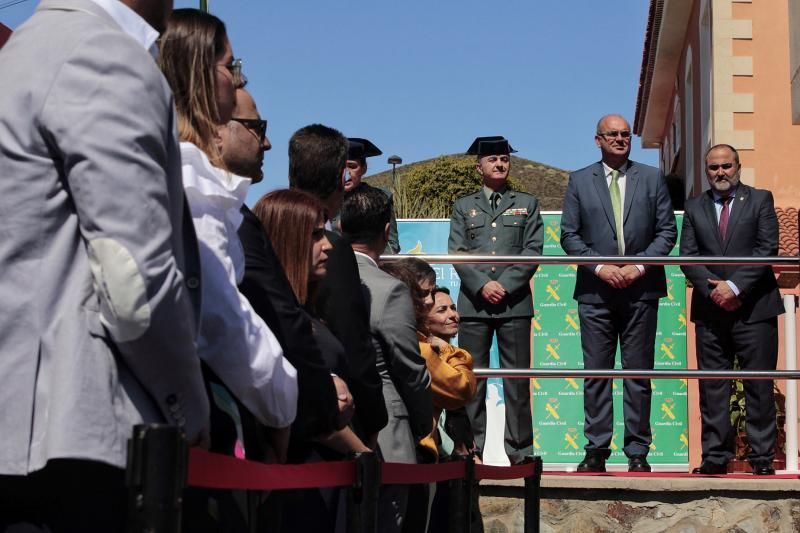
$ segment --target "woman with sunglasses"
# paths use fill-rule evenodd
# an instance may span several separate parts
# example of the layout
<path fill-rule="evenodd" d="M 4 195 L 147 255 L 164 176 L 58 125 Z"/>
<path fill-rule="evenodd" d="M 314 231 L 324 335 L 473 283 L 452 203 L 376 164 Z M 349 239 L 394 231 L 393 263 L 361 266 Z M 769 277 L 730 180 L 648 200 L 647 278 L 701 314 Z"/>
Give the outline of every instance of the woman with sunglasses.
<path fill-rule="evenodd" d="M 242 417 L 251 413 L 259 423 L 271 428 L 271 442 L 276 460 L 284 460 L 288 443 L 288 428 L 295 416 L 297 399 L 296 371 L 284 357 L 279 342 L 236 287 L 244 272 L 244 254 L 237 233 L 242 218 L 239 212 L 251 181 L 226 171 L 219 148 L 220 130 L 232 118 L 236 89 L 244 86 L 240 60 L 234 59 L 224 23 L 212 15 L 193 9 L 178 9 L 173 11 L 160 42 L 159 63 L 175 95 L 181 146 L 183 183 L 197 235 L 202 269 L 202 310 L 198 340 L 198 353 L 206 364 L 210 395 L 218 416 L 212 420 L 212 449 L 233 454 L 235 441 L 243 442 Z M 220 431 L 225 421 L 235 427 L 233 435 Z"/>
<path fill-rule="evenodd" d="M 330 372 L 348 382 L 348 367 L 343 346 L 316 314 L 313 304 L 317 283 L 327 275 L 327 260 L 331 245 L 325 233 L 325 208 L 319 200 L 311 194 L 295 189 L 275 190 L 263 196 L 253 207 L 253 211 L 263 225 L 298 301 L 310 317 L 314 336 Z M 339 490 L 323 489 L 310 489 L 301 491 L 287 491 L 277 495 L 282 515 L 280 531 L 334 531 L 336 525 Z M 343 460 L 348 453 L 371 451 L 356 435 L 348 425 L 340 430 L 308 439 L 293 434 L 289 447 L 288 463 L 318 462 L 324 460 Z"/>

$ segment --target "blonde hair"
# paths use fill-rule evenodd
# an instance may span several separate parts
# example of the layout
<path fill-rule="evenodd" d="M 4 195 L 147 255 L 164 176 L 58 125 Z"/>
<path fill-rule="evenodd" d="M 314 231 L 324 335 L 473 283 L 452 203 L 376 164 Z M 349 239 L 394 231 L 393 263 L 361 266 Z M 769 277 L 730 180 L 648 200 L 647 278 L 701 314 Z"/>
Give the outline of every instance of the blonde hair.
<path fill-rule="evenodd" d="M 216 59 L 223 54 L 228 40 L 224 23 L 217 17 L 195 9 L 175 9 L 168 20 L 166 30 L 160 40 L 159 64 L 175 96 L 175 102 L 178 115 L 178 127 L 180 140 L 195 144 L 207 155 L 214 166 L 225 168 L 219 147 L 215 141 L 216 130 L 221 125 L 216 97 Z"/>

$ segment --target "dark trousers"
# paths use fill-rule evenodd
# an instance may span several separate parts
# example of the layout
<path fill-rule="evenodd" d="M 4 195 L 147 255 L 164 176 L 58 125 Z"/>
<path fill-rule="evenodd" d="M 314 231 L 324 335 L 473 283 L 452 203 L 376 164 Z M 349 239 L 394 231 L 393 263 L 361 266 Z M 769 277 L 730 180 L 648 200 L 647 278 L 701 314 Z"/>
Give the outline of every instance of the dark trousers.
<path fill-rule="evenodd" d="M 531 319 L 527 316 L 518 318 L 490 319 L 465 318 L 460 322 L 458 336 L 459 346 L 468 351 L 472 355 L 475 368 L 489 368 L 489 356 L 493 335 L 497 335 L 501 368 L 530 368 Z M 533 440 L 530 392 L 530 382 L 526 379 L 503 379 L 503 387 L 505 406 L 505 451 L 512 464 L 520 462 L 527 456 L 532 455 L 532 444 Z M 467 407 L 479 455 L 482 455 L 486 436 L 486 379 L 478 379 L 476 397 Z"/>
<path fill-rule="evenodd" d="M 616 348 L 619 341 L 623 369 L 654 369 L 654 350 L 657 320 L 657 300 L 639 301 L 620 300 L 608 304 L 598 305 L 582 303 L 578 305 L 583 356 L 585 369 L 614 369 Z M 586 451 L 601 454 L 607 458 L 610 454 L 610 448 L 613 432 L 613 412 L 612 381 L 605 379 L 584 379 L 584 407 L 585 419 L 584 432 L 587 439 Z M 650 423 L 651 399 L 652 394 L 650 380 L 625 379 L 623 384 L 624 450 L 626 456 L 647 455 L 652 439 Z"/>
<path fill-rule="evenodd" d="M 728 316 L 721 310 L 719 319 L 712 322 L 695 324 L 698 367 L 703 370 L 731 370 L 736 356 L 741 370 L 775 370 L 777 363 L 778 339 L 777 318 L 749 324 Z M 702 421 L 702 460 L 717 464 L 725 464 L 733 457 L 735 437 L 730 418 L 730 401 L 733 383 L 729 380 L 700 380 L 700 406 Z M 744 380 L 746 411 L 746 429 L 751 452 L 747 455 L 750 461 L 773 461 L 777 428 L 773 380 Z"/>
<path fill-rule="evenodd" d="M 98 462 L 82 460 L 58 459 L 49 461 L 43 469 L 25 476 L 12 476 L 0 475 L 0 531 L 7 533 L 103 533 L 124 532 L 126 525 L 127 493 L 125 487 L 123 470 Z"/>

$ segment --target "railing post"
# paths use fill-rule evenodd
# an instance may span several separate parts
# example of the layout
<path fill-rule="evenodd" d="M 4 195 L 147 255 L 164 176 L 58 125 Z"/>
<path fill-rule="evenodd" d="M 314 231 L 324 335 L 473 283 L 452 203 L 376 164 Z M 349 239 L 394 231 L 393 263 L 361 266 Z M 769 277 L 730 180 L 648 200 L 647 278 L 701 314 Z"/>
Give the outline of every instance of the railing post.
<path fill-rule="evenodd" d="M 375 533 L 377 529 L 377 511 L 379 490 L 381 485 L 381 464 L 375 452 L 354 454 L 355 468 L 355 483 L 348 491 L 347 533 Z"/>
<path fill-rule="evenodd" d="M 524 479 L 524 491 L 525 495 L 524 508 L 524 529 L 525 533 L 539 533 L 540 529 L 540 492 L 541 478 L 543 466 L 541 457 L 537 456 L 528 456 L 524 462 L 534 464 L 534 470 L 533 475 L 529 476 Z"/>
<path fill-rule="evenodd" d="M 793 380 L 786 380 L 785 409 L 785 432 L 786 436 L 785 447 L 786 462 L 785 467 L 788 472 L 798 472 L 798 423 L 797 400 L 797 382 Z M 784 316 L 784 341 L 785 367 L 787 371 L 797 369 L 796 317 L 796 297 L 792 294 L 785 294 L 783 299 L 786 312 Z"/>
<path fill-rule="evenodd" d="M 188 454 L 188 449 L 182 434 L 177 427 L 159 424 L 135 425 L 132 438 L 128 441 L 128 460 L 126 474 L 126 483 L 128 487 L 128 532 L 133 533 L 149 532 L 158 533 L 178 533 L 181 528 L 181 516 L 182 492 L 186 484 L 186 469 Z"/>
<path fill-rule="evenodd" d="M 471 454 L 467 456 L 454 456 L 455 460 L 462 461 L 465 463 L 465 473 L 463 478 L 450 480 L 449 485 L 449 507 L 448 511 L 449 519 L 449 533 L 470 533 L 472 520 L 472 503 L 475 475 L 474 460 L 474 456 Z"/>

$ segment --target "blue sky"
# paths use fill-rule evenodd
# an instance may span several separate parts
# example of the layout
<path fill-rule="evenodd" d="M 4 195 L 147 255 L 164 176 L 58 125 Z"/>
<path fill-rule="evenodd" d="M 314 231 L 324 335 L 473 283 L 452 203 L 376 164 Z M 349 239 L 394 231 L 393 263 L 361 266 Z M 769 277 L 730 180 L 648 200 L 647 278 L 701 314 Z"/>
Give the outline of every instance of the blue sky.
<path fill-rule="evenodd" d="M 618 112 L 633 120 L 649 1 L 627 0 L 612 3 L 593 0 L 440 0 L 391 2 L 384 0 L 293 0 L 288 2 L 265 0 L 209 0 L 210 11 L 226 21 L 235 56 L 243 58 L 252 91 L 262 115 L 269 120 L 268 135 L 274 147 L 265 157 L 265 181 L 250 191 L 251 203 L 267 190 L 287 186 L 287 140 L 295 130 L 314 121 L 338 128 L 346 135 L 369 138 L 381 148 L 385 155 L 370 159 L 370 174 L 390 168 L 385 159 L 393 153 L 402 156 L 404 164 L 465 150 L 477 135 L 506 135 L 522 157 L 569 170 L 584 166 L 600 158 L 593 137 L 596 120 L 605 113 Z M 13 29 L 30 16 L 38 1 L 30 0 L 0 11 L 0 21 Z M 633 159 L 657 165 L 657 151 L 640 149 L 639 139 L 634 140 Z M 176 7 L 197 7 L 198 1 L 175 0 Z"/>

